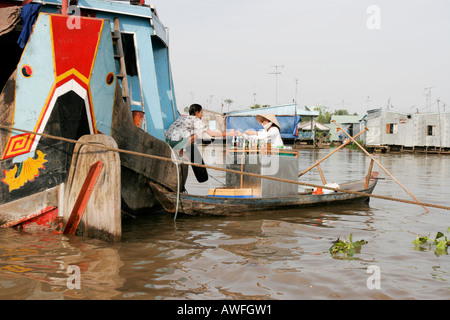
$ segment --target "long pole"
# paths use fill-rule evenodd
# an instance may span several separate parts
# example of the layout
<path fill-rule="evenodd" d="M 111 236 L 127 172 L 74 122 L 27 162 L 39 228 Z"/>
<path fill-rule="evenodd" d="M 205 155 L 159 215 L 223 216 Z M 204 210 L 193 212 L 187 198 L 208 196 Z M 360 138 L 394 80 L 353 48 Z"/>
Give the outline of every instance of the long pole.
<path fill-rule="evenodd" d="M 409 194 L 416 202 L 420 202 L 417 198 L 412 195 L 402 184 L 379 163 L 376 159 L 351 136 L 344 130 L 343 131 L 342 127 L 334 120 L 331 121 L 336 124 L 357 146 L 371 158 L 376 164 L 380 166 L 380 168 L 384 170 L 386 174 L 387 174 Z M 427 208 L 422 205 L 422 206 L 428 213 L 429 211 Z"/>
<path fill-rule="evenodd" d="M 303 175 L 315 167 L 319 165 L 319 164 L 338 151 L 343 148 L 351 142 L 351 140 L 348 140 L 348 141 L 344 143 L 335 150 L 319 160 L 308 168 L 302 172 L 298 174 L 298 178 L 299 177 Z M 370 130 L 366 127 L 361 132 L 354 136 L 355 139 L 365 132 Z"/>

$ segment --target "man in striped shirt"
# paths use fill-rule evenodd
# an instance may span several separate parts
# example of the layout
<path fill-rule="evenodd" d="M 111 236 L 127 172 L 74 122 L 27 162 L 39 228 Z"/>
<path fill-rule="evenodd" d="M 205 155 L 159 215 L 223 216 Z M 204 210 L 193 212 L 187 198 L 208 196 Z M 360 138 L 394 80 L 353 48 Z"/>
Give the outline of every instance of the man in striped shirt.
<path fill-rule="evenodd" d="M 173 148 L 180 149 L 192 143 L 199 138 L 221 137 L 228 136 L 235 136 L 234 130 L 226 133 L 210 130 L 202 121 L 202 107 L 198 104 L 192 104 L 189 109 L 189 115 L 179 117 L 168 129 L 165 134 L 166 142 Z"/>
<path fill-rule="evenodd" d="M 210 130 L 202 121 L 202 107 L 198 104 L 192 104 L 189 109 L 189 115 L 179 117 L 168 129 L 165 134 L 166 142 L 174 149 L 179 151 L 179 155 L 183 157 L 183 149 L 186 149 L 189 158 L 192 163 L 204 164 L 202 157 L 200 152 L 194 143 L 196 139 L 201 139 L 215 137 L 234 136 L 235 134 L 234 130 L 226 133 Z M 195 166 L 193 164 L 192 168 L 198 182 L 204 182 L 208 180 L 208 174 L 206 168 Z"/>

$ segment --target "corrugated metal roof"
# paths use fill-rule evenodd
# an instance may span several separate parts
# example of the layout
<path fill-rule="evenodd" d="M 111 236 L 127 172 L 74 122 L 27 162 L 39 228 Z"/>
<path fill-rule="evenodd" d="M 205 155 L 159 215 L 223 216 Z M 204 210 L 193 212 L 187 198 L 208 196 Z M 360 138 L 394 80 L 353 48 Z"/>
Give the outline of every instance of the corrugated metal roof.
<path fill-rule="evenodd" d="M 360 121 L 364 116 L 354 115 L 332 115 L 331 120 L 335 120 L 336 122 L 341 124 L 352 123 L 359 123 Z"/>
<path fill-rule="evenodd" d="M 311 116 L 315 117 L 320 115 L 318 111 L 310 111 L 301 109 L 295 104 L 289 104 L 285 105 L 265 107 L 254 109 L 250 109 L 230 111 L 224 115 L 229 116 L 246 116 L 250 115 L 255 116 L 259 114 L 263 114 L 272 113 L 276 115 L 290 115 L 294 116 L 297 111 L 297 115 L 304 116 Z"/>
<path fill-rule="evenodd" d="M 311 123 L 310 121 L 306 121 L 308 122 L 300 123 L 298 126 L 299 129 L 306 130 L 311 130 Z M 315 122 L 315 128 L 319 129 L 320 130 L 329 131 L 330 129 L 329 127 L 317 122 Z"/>

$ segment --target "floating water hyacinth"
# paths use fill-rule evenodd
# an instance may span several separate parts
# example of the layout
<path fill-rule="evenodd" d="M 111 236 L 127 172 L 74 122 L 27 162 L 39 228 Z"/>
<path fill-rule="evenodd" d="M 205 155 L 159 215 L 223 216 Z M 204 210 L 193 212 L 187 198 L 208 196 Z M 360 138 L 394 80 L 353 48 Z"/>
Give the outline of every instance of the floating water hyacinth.
<path fill-rule="evenodd" d="M 442 255 L 447 254 L 447 249 L 449 245 L 450 247 L 450 241 L 448 237 L 446 236 L 441 232 L 437 232 L 437 233 L 434 239 L 433 239 L 428 236 L 420 236 L 419 234 L 413 242 L 415 245 L 417 250 L 418 249 L 423 248 L 428 245 L 429 250 L 431 250 L 431 246 L 435 244 L 435 253 L 438 255 Z M 450 232 L 450 226 L 447 230 L 447 234 L 448 233 Z"/>
<path fill-rule="evenodd" d="M 341 240 L 338 238 L 333 244 L 330 248 L 329 251 L 333 256 L 334 257 L 341 257 L 343 258 L 348 257 L 352 257 L 355 253 L 359 253 L 360 249 L 363 244 L 367 244 L 368 242 L 362 239 L 362 240 L 357 241 L 353 242 L 352 235 L 351 233 L 350 235 L 347 239 Z"/>

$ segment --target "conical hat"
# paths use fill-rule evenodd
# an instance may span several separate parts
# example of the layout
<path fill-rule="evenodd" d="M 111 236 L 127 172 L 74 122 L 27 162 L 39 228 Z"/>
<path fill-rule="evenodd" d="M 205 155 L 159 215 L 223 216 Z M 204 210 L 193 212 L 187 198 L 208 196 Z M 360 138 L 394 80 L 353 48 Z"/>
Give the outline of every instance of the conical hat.
<path fill-rule="evenodd" d="M 258 115 L 257 114 L 256 119 L 262 126 L 262 123 L 263 119 L 267 119 L 268 120 L 278 127 L 280 129 L 281 129 L 276 117 L 273 113 L 268 114 Z"/>

